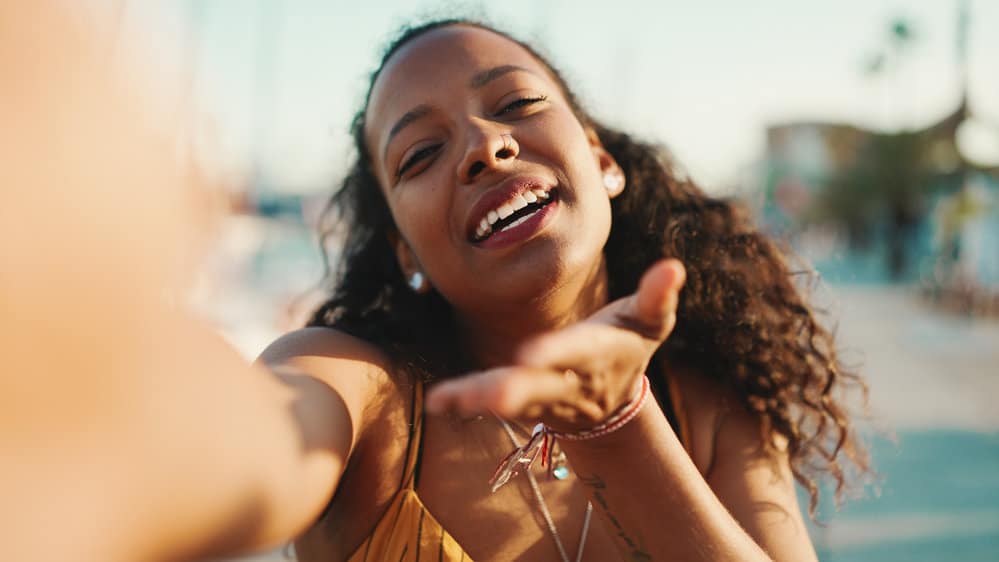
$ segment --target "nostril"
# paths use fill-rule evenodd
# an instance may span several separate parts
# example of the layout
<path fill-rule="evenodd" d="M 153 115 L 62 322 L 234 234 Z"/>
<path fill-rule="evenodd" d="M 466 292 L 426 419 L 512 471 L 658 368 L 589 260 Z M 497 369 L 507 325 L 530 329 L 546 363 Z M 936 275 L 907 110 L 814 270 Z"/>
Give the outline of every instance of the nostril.
<path fill-rule="evenodd" d="M 505 147 L 496 153 L 496 157 L 499 159 L 505 159 L 510 158 L 514 156 L 512 149 Z"/>
<path fill-rule="evenodd" d="M 485 167 L 484 163 L 480 161 L 475 161 L 470 167 L 468 171 L 468 177 L 470 180 L 475 178 Z"/>

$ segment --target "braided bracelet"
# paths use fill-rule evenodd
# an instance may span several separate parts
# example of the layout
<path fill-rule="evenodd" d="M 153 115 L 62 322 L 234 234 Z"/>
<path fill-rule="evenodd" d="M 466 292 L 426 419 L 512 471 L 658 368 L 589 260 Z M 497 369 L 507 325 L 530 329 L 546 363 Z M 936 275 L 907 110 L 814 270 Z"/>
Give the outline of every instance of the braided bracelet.
<path fill-rule="evenodd" d="M 640 389 L 625 406 L 619 409 L 617 413 L 602 423 L 590 429 L 573 432 L 560 432 L 546 426 L 544 431 L 554 438 L 572 441 L 582 441 L 597 438 L 614 432 L 620 429 L 635 418 L 647 401 L 649 392 L 649 380 L 647 376 L 643 375 Z"/>

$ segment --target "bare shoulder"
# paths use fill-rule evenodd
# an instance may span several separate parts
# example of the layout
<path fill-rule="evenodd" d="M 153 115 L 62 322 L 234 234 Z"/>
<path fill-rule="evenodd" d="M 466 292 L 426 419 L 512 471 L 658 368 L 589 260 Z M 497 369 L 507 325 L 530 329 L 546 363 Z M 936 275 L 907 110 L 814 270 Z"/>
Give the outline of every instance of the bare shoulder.
<path fill-rule="evenodd" d="M 317 384 L 333 389 L 336 402 L 346 406 L 353 434 L 343 471 L 334 496 L 327 494 L 321 517 L 312 519 L 310 527 L 298 535 L 294 546 L 302 559 L 347 559 L 374 527 L 396 492 L 405 467 L 414 387 L 407 376 L 397 372 L 390 357 L 375 345 L 340 331 L 327 328 L 305 328 L 285 335 L 269 346 L 258 359 L 274 371 L 303 379 L 308 386 Z M 311 411 L 326 408 L 313 400 Z"/>
<path fill-rule="evenodd" d="M 282 363 L 292 359 L 300 359 L 310 357 L 336 359 L 362 362 L 385 369 L 389 364 L 388 356 L 380 349 L 371 343 L 339 330 L 325 327 L 306 327 L 285 334 L 268 346 L 261 354 L 259 360 L 269 364 Z"/>
<path fill-rule="evenodd" d="M 321 384 L 333 390 L 343 402 L 350 414 L 355 442 L 366 427 L 371 425 L 373 408 L 386 395 L 394 394 L 395 380 L 392 376 L 392 364 L 387 354 L 371 343 L 338 330 L 321 327 L 310 327 L 297 330 L 281 336 L 263 351 L 257 361 L 285 378 L 307 378 L 297 384 L 312 385 Z"/>
<path fill-rule="evenodd" d="M 745 530 L 776 560 L 816 560 L 795 494 L 794 480 L 785 440 L 763 434 L 763 423 L 759 416 L 746 409 L 735 390 L 694 371 L 680 370 L 670 373 L 679 387 L 691 433 L 690 453 L 697 467 L 718 498 Z M 765 439 L 771 439 L 774 447 L 765 447 Z"/>
<path fill-rule="evenodd" d="M 759 418 L 747 410 L 733 389 L 693 369 L 681 367 L 670 369 L 669 374 L 677 386 L 682 404 L 680 409 L 689 429 L 690 441 L 687 446 L 693 461 L 703 476 L 708 477 L 722 452 L 733 447 L 741 448 L 750 445 L 762 445 Z"/>

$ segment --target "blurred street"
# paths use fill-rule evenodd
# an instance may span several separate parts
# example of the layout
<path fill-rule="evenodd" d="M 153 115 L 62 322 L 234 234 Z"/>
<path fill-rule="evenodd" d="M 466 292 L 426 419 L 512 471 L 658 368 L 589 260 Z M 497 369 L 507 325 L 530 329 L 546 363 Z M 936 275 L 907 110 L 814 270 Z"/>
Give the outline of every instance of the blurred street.
<path fill-rule="evenodd" d="M 940 311 L 920 299 L 915 290 L 896 286 L 836 286 L 829 290 L 833 298 L 831 309 L 834 318 L 839 317 L 838 336 L 844 359 L 857 364 L 870 383 L 872 412 L 875 424 L 890 429 L 961 429 L 991 432 L 999 431 L 999 409 L 994 404 L 999 392 L 999 321 L 961 317 Z"/>
<path fill-rule="evenodd" d="M 930 561 L 949 559 L 983 561 L 995 560 L 999 547 L 999 410 L 994 405 L 999 392 L 999 321 L 961 317 L 933 308 L 912 289 L 895 286 L 838 286 L 830 289 L 833 315 L 840 318 L 838 333 L 845 359 L 859 364 L 870 386 L 871 419 L 868 426 L 882 431 L 871 438 L 872 457 L 880 478 L 862 499 L 850 501 L 837 513 L 828 505 L 820 511 L 827 527 L 812 526 L 813 539 L 823 562 Z"/>

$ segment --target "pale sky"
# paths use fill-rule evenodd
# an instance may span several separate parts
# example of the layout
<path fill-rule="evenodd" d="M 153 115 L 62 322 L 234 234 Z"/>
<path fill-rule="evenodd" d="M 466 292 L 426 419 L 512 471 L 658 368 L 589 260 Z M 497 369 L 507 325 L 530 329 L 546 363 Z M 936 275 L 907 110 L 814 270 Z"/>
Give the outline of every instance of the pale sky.
<path fill-rule="evenodd" d="M 666 143 L 697 180 L 711 189 L 733 184 L 762 155 L 765 126 L 792 120 L 839 121 L 886 129 L 927 125 L 953 109 L 958 99 L 956 56 L 957 0 L 841 0 L 833 1 L 777 0 L 634 1 L 506 0 L 502 2 L 362 1 L 188 0 L 154 4 L 141 0 L 90 0 L 108 6 L 124 6 L 123 31 L 158 43 L 161 49 L 189 67 L 193 107 L 210 122 L 218 164 L 229 173 L 245 174 L 255 159 L 280 191 L 328 190 L 343 172 L 350 153 L 348 127 L 382 47 L 398 27 L 423 15 L 485 14 L 492 22 L 542 47 L 598 117 L 646 138 Z M 969 67 L 972 111 L 988 125 L 969 128 L 970 149 L 999 158 L 999 28 L 999 0 L 971 0 Z M 877 79 L 864 76 L 865 61 L 887 44 L 889 22 L 899 15 L 909 19 L 917 39 L 898 73 Z"/>

